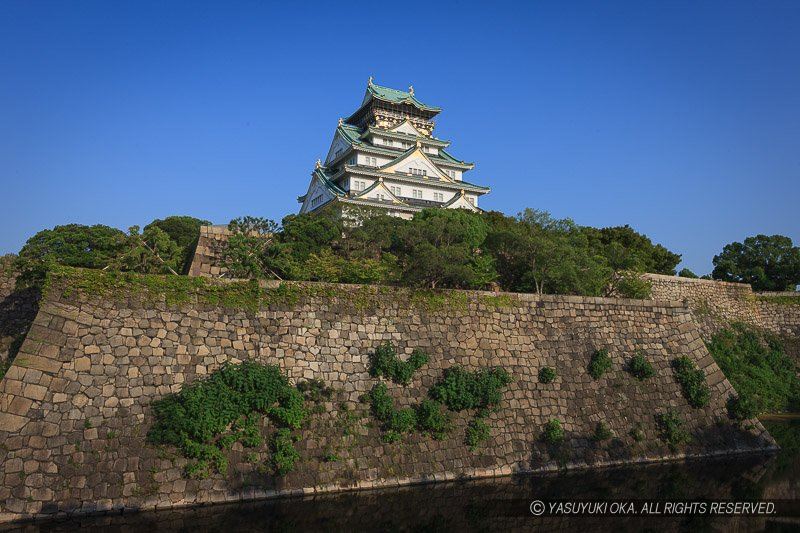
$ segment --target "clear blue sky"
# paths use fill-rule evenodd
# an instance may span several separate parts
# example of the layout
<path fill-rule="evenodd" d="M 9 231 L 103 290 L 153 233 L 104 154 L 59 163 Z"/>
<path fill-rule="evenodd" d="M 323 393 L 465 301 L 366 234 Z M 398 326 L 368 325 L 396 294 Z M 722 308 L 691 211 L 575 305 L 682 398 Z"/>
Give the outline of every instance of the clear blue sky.
<path fill-rule="evenodd" d="M 684 264 L 699 273 L 711 271 L 711 257 L 727 243 L 755 233 L 783 233 L 800 242 L 800 2 L 456 2 L 296 2 L 45 2 L 5 0 L 0 7 L 0 253 L 16 251 L 37 230 L 71 222 L 125 227 L 172 214 L 190 214 L 220 223 L 245 213 L 278 219 L 297 209 L 296 197 L 304 193 L 315 159 L 324 157 L 338 118 L 358 107 L 369 74 L 379 83 L 404 89 L 412 82 L 421 101 L 443 107 L 436 134 L 453 141 L 451 153 L 478 164 L 467 179 L 493 187 L 481 206 L 513 214 L 528 206 L 594 226 L 629 224 L 684 256 Z"/>

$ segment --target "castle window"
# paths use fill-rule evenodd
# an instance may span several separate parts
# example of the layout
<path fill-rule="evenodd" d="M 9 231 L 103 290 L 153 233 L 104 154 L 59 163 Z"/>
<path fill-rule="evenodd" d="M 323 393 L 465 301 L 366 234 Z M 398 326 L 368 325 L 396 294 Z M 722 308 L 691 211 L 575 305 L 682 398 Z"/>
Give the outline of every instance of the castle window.
<path fill-rule="evenodd" d="M 312 199 L 311 203 L 311 207 L 313 208 L 319 206 L 322 201 L 322 195 L 319 195 Z"/>
<path fill-rule="evenodd" d="M 434 200 L 439 202 L 443 202 L 444 201 L 443 194 L 444 193 L 434 193 Z"/>
<path fill-rule="evenodd" d="M 471 196 L 467 196 L 466 198 L 469 203 L 474 206 L 475 204 L 475 197 Z"/>
<path fill-rule="evenodd" d="M 401 196 L 401 188 L 398 186 L 390 186 L 390 191 L 396 196 Z"/>
<path fill-rule="evenodd" d="M 412 175 L 423 176 L 427 176 L 427 170 L 424 169 L 412 168 L 411 167 L 410 171 Z"/>
<path fill-rule="evenodd" d="M 365 188 L 365 182 L 360 180 L 354 180 L 353 185 L 353 189 L 357 191 L 363 191 Z"/>
<path fill-rule="evenodd" d="M 418 189 L 414 189 L 413 188 L 412 193 L 413 198 L 418 199 L 422 199 L 423 197 L 423 191 Z"/>

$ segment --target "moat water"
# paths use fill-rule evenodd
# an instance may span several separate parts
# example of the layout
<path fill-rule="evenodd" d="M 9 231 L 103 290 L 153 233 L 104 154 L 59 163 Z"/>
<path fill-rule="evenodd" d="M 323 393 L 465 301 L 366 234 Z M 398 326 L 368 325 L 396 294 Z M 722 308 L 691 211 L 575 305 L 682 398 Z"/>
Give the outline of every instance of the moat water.
<path fill-rule="evenodd" d="M 546 475 L 532 475 L 486 480 L 406 487 L 389 490 L 344 493 L 308 498 L 286 499 L 152 512 L 132 513 L 29 524 L 12 529 L 29 532 L 94 531 L 126 532 L 141 531 L 209 532 L 266 531 L 421 531 L 739 531 L 800 531 L 800 420 L 766 423 L 783 448 L 777 455 L 749 456 Z M 534 516 L 529 509 L 532 502 L 614 500 L 672 502 L 727 500 L 734 501 L 777 501 L 778 514 L 766 516 L 731 516 L 709 515 L 652 516 Z"/>

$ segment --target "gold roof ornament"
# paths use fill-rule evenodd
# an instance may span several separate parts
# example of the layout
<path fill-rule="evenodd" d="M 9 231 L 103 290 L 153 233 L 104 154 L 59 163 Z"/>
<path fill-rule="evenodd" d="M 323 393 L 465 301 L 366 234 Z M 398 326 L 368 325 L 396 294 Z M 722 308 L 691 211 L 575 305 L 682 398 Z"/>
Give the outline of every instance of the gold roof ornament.
<path fill-rule="evenodd" d="M 414 95 L 414 89 L 413 85 L 410 85 L 408 89 L 409 94 L 412 96 Z"/>
<path fill-rule="evenodd" d="M 316 163 L 316 167 L 317 169 L 321 168 L 322 164 L 321 165 L 321 160 L 319 159 L 317 159 Z"/>
<path fill-rule="evenodd" d="M 421 146 L 421 142 L 420 140 L 416 140 L 416 146 L 417 148 L 421 148 L 422 144 Z"/>
<path fill-rule="evenodd" d="M 368 83 L 369 86 L 373 85 L 373 76 L 369 76 Z"/>
<path fill-rule="evenodd" d="M 338 120 L 338 125 L 341 126 L 342 126 L 344 121 L 343 118 L 340 117 Z"/>

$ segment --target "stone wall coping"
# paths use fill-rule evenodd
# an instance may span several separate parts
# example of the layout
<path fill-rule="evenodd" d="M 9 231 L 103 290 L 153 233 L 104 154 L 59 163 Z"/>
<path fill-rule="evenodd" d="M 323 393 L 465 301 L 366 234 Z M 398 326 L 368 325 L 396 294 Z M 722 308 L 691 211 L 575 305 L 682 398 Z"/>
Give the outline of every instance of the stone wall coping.
<path fill-rule="evenodd" d="M 753 293 L 757 296 L 763 296 L 796 297 L 800 297 L 800 291 L 758 291 Z"/>
<path fill-rule="evenodd" d="M 655 280 L 659 280 L 683 283 L 693 283 L 706 284 L 718 286 L 725 286 L 725 285 L 743 289 L 752 290 L 751 285 L 746 283 L 730 282 L 716 280 L 712 280 L 696 278 L 690 278 L 680 277 L 676 275 L 669 275 L 650 273 L 644 273 L 643 277 Z"/>

